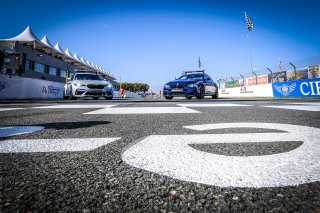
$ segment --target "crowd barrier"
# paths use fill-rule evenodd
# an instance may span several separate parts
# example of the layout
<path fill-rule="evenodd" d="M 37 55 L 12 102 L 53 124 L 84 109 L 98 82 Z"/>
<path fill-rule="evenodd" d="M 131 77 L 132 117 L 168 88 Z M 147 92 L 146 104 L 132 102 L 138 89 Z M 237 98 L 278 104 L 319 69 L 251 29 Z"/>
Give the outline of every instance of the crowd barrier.
<path fill-rule="evenodd" d="M 247 86 L 237 87 L 231 88 L 219 89 L 219 97 L 223 98 L 234 97 L 273 97 L 272 85 L 270 84 L 264 84 L 262 85 Z"/>
<path fill-rule="evenodd" d="M 246 86 L 229 88 L 225 88 L 219 89 L 219 97 L 224 98 L 233 97 L 231 98 L 244 97 L 274 97 L 285 98 L 289 97 L 298 98 L 320 98 L 320 78 L 315 78 L 313 79 L 309 79 L 297 80 L 286 82 L 278 82 L 270 84 L 266 84 L 250 86 Z"/>
<path fill-rule="evenodd" d="M 11 76 L 3 74 L 0 74 L 0 99 L 63 99 L 63 93 L 64 83 L 55 82 L 37 79 L 28 78 L 19 76 Z"/>
<path fill-rule="evenodd" d="M 320 78 L 316 78 L 312 79 L 298 80 L 286 82 L 281 82 L 273 83 L 272 85 L 273 93 L 274 97 L 295 97 L 306 98 L 304 97 L 312 98 L 310 97 L 320 98 Z"/>
<path fill-rule="evenodd" d="M 0 99 L 63 99 L 64 85 L 66 84 L 61 83 L 43 80 L 38 79 L 34 79 L 20 76 L 11 76 L 3 74 L 0 74 Z M 127 91 L 126 90 L 125 95 L 126 98 L 140 98 L 141 95 Z M 114 97 L 119 99 L 120 95 L 119 91 L 114 91 Z"/>

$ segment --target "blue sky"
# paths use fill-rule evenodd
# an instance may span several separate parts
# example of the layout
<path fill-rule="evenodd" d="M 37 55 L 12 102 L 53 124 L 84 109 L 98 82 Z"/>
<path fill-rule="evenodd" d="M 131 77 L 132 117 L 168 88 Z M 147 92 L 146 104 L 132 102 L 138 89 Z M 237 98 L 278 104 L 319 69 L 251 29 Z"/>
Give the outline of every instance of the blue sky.
<path fill-rule="evenodd" d="M 63 49 L 69 48 L 72 52 L 84 57 L 110 71 L 119 80 L 133 82 L 144 82 L 149 84 L 154 91 L 158 91 L 165 83 L 180 75 L 182 70 L 193 70 L 198 68 L 198 57 L 201 56 L 202 68 L 215 79 L 227 76 L 236 77 L 238 72 L 248 76 L 251 70 L 249 48 L 244 17 L 245 10 L 254 24 L 254 28 L 250 33 L 252 48 L 253 64 L 259 69 L 271 66 L 277 66 L 279 57 L 284 63 L 320 55 L 320 20 L 319 15 L 320 1 L 316 0 L 293 1 L 285 0 L 228 0 L 224 1 L 188 0 L 152 0 L 148 1 L 118 0 L 73 1 L 69 0 L 44 1 L 24 1 L 12 0 L 1 3 L 3 8 L 7 8 L 0 13 L 0 38 L 7 38 L 17 35 L 29 25 L 40 39 L 46 34 L 52 43 L 59 42 Z"/>

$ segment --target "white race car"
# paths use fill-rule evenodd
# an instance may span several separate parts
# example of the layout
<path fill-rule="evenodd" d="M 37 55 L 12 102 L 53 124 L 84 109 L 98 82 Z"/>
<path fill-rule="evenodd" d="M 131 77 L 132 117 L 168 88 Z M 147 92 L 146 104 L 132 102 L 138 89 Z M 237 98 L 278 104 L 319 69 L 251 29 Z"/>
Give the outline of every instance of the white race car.
<path fill-rule="evenodd" d="M 111 83 L 103 79 L 98 75 L 93 73 L 75 73 L 71 79 L 67 82 L 64 88 L 64 97 L 69 99 L 72 100 L 82 97 L 91 97 L 96 100 L 100 97 L 104 97 L 105 99 L 110 100 L 113 98 L 113 87 Z"/>

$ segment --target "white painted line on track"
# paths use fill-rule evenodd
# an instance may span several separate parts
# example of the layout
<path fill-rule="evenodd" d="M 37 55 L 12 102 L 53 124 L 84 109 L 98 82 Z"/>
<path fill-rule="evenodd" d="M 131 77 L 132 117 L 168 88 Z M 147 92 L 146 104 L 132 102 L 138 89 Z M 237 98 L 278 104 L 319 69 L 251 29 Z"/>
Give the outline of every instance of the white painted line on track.
<path fill-rule="evenodd" d="M 320 111 L 320 105 L 280 105 L 278 106 L 262 106 L 265 107 L 269 108 L 286 109 L 294 110 L 309 111 Z"/>
<path fill-rule="evenodd" d="M 90 112 L 84 113 L 85 114 L 167 114 L 174 113 L 172 114 L 187 113 L 201 113 L 201 112 L 194 110 L 182 107 L 120 107 L 118 108 L 107 108 Z"/>
<path fill-rule="evenodd" d="M 14 140 L 10 140 L 0 141 L 0 153 L 20 153 L 41 152 L 63 152 L 70 151 L 68 152 L 83 151 L 89 151 L 105 145 L 120 139 L 120 138 L 76 138 L 72 139 L 32 139 Z"/>
<path fill-rule="evenodd" d="M 289 104 L 304 105 L 311 105 L 320 106 L 320 102 L 299 102 L 301 103 L 298 102 L 296 103 L 286 103 Z"/>
<path fill-rule="evenodd" d="M 0 127 L 0 138 L 9 137 L 11 136 L 25 134 L 34 132 L 39 131 L 45 128 L 41 126 L 7 126 L 5 127 Z"/>
<path fill-rule="evenodd" d="M 189 103 L 185 104 L 176 104 L 183 107 L 240 107 L 251 106 L 251 105 L 235 104 L 225 104 L 209 103 Z"/>
<path fill-rule="evenodd" d="M 213 134 L 179 135 L 153 135 L 148 137 L 127 149 L 122 155 L 122 159 L 128 164 L 135 167 L 177 179 L 222 187 L 245 187 L 254 188 L 269 187 L 290 186 L 313 182 L 320 181 L 320 129 L 296 125 L 269 123 L 226 123 L 222 124 L 211 124 L 185 127 L 190 129 L 201 130 L 228 128 L 254 128 L 275 129 L 284 131 L 287 133 L 261 133 L 239 134 Z M 188 144 L 244 143 L 277 142 L 286 142 L 289 141 L 303 141 L 302 145 L 294 150 L 278 154 L 258 156 L 228 156 L 203 152 L 193 148 Z"/>
<path fill-rule="evenodd" d="M 23 108 L 0 108 L 0 111 L 7 111 L 16 110 L 25 109 Z"/>
<path fill-rule="evenodd" d="M 117 106 L 115 105 L 104 105 L 98 104 L 100 105 L 90 104 L 81 104 L 77 105 L 73 104 L 66 104 L 62 105 L 52 105 L 48 106 L 34 107 L 32 108 L 43 109 L 72 109 L 76 108 L 74 109 L 81 108 L 107 108 Z"/>

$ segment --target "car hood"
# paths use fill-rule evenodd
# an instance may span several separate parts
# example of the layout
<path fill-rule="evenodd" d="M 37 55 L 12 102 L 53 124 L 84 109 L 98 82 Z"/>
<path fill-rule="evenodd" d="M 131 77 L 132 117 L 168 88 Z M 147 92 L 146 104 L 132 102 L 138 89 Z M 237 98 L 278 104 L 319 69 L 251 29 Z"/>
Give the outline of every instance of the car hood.
<path fill-rule="evenodd" d="M 77 83 L 88 84 L 101 84 L 105 85 L 110 84 L 109 82 L 101 80 L 74 80 L 73 83 Z"/>
<path fill-rule="evenodd" d="M 165 84 L 170 85 L 175 85 L 179 84 L 180 85 L 184 85 L 193 84 L 199 82 L 199 80 L 173 80 L 175 81 L 171 81 Z"/>

